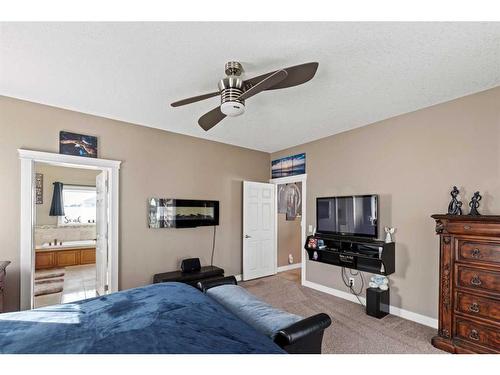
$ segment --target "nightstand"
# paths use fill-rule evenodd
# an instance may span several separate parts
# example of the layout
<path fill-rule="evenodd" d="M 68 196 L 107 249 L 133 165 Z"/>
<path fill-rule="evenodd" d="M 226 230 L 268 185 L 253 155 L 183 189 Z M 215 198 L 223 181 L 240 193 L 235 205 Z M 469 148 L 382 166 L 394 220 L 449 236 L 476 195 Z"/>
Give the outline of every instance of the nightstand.
<path fill-rule="evenodd" d="M 199 271 L 187 272 L 177 271 L 155 274 L 153 279 L 153 283 L 170 282 L 180 282 L 188 284 L 195 287 L 198 281 L 204 281 L 216 278 L 224 277 L 224 270 L 218 267 L 214 266 L 203 266 Z"/>

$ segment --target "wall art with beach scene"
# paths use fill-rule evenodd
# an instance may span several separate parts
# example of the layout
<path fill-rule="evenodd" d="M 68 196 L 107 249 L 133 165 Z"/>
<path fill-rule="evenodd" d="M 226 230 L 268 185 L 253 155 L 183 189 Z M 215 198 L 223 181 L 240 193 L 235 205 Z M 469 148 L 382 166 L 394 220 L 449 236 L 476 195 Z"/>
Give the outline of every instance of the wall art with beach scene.
<path fill-rule="evenodd" d="M 271 170 L 272 178 L 278 178 L 291 176 L 296 175 L 305 174 L 306 170 L 306 154 L 304 153 L 286 157 L 271 161 Z"/>

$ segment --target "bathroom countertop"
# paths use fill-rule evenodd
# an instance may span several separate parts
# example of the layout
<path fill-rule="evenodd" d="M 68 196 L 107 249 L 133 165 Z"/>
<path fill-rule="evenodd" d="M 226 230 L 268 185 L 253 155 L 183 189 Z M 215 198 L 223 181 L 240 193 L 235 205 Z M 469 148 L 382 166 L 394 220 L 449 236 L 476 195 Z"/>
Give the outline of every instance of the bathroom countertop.
<path fill-rule="evenodd" d="M 87 248 L 91 248 L 96 247 L 96 240 L 81 240 L 79 241 L 67 241 L 62 243 L 62 245 L 50 246 L 48 244 L 36 245 L 35 250 L 38 251 L 48 251 L 65 250 L 72 249 Z"/>

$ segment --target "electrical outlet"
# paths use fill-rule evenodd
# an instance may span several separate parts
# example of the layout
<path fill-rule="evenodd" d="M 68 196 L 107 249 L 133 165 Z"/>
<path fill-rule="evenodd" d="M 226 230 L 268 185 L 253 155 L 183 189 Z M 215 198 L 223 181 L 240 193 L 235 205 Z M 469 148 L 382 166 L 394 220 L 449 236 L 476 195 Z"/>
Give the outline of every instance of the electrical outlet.
<path fill-rule="evenodd" d="M 352 289 L 353 288 L 355 283 L 355 279 L 352 277 L 350 277 L 349 280 L 349 285 Z"/>
<path fill-rule="evenodd" d="M 312 234 L 313 232 L 313 226 L 312 225 L 308 225 L 308 232 Z"/>

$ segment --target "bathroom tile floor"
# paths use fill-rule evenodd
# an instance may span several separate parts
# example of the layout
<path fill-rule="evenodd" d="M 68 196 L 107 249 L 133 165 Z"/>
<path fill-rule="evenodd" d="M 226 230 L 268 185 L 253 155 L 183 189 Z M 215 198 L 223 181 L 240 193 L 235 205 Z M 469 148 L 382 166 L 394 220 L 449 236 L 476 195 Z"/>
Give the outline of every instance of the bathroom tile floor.
<path fill-rule="evenodd" d="M 68 303 L 97 296 L 95 286 L 96 271 L 94 263 L 90 265 L 86 265 L 65 267 L 65 271 L 63 289 L 62 293 L 49 294 L 35 297 L 35 307 L 40 307 L 63 303 Z"/>
<path fill-rule="evenodd" d="M 90 265 L 86 265 L 67 267 L 65 269 L 64 285 L 61 299 L 61 303 L 66 303 L 94 297 L 96 296 L 96 288 L 95 284 L 96 280 L 96 271 L 95 264 Z"/>

